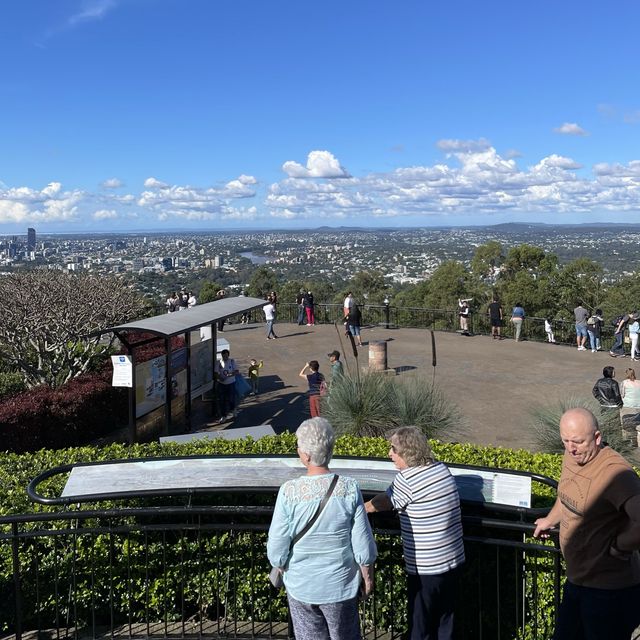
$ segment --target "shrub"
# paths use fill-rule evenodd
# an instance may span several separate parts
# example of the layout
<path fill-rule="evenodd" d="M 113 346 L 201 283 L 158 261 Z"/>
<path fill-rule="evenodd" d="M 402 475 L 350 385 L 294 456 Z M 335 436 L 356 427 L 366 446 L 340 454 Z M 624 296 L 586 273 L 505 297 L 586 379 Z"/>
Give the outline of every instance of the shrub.
<path fill-rule="evenodd" d="M 126 391 L 111 386 L 108 369 L 98 373 L 88 373 L 75 378 L 65 385 L 56 389 L 43 385 L 17 394 L 0 402 L 0 441 L 4 450 L 19 452 L 31 451 L 46 447 L 55 449 L 88 442 L 115 429 L 127 419 Z"/>
<path fill-rule="evenodd" d="M 405 375 L 401 377 L 390 377 L 373 372 L 366 372 L 359 379 L 346 375 L 332 381 L 330 392 L 324 403 L 324 413 L 339 434 L 353 434 L 363 436 L 383 436 L 390 429 L 402 426 L 414 425 L 420 427 L 428 437 L 460 436 L 463 430 L 463 421 L 457 409 L 447 400 L 439 389 L 422 376 L 416 375 Z"/>
<path fill-rule="evenodd" d="M 0 372 L 0 400 L 18 393 L 25 390 L 26 388 L 23 378 L 19 373 L 9 372 Z"/>
<path fill-rule="evenodd" d="M 553 404 L 536 407 L 532 413 L 532 425 L 538 445 L 546 453 L 563 453 L 564 449 L 559 433 L 559 425 L 560 419 L 564 412 L 572 408 L 580 407 L 585 408 L 592 412 L 597 418 L 604 442 L 622 455 L 628 455 L 632 450 L 632 443 L 623 438 L 619 414 L 618 410 L 614 410 L 602 412 L 599 404 L 592 398 L 570 397 Z"/>

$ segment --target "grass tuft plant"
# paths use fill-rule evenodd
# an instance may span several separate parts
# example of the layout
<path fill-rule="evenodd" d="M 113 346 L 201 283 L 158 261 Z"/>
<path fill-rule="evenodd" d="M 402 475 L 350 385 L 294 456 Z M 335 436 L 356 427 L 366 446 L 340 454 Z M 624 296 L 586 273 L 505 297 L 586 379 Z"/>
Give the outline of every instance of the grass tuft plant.
<path fill-rule="evenodd" d="M 359 379 L 346 375 L 332 382 L 331 389 L 323 405 L 323 414 L 332 424 L 337 434 L 342 435 L 349 434 L 361 436 L 383 436 L 392 428 L 413 425 L 420 427 L 428 437 L 459 438 L 463 431 L 462 419 L 458 409 L 447 400 L 440 390 L 424 377 L 413 375 L 394 377 L 374 372 L 364 372 Z"/>
<path fill-rule="evenodd" d="M 592 399 L 571 396 L 553 404 L 537 406 L 532 412 L 532 427 L 534 431 L 537 443 L 541 450 L 547 453 L 564 453 L 564 447 L 560 438 L 559 429 L 560 419 L 564 412 L 570 409 L 579 407 L 587 409 L 595 415 L 598 421 L 603 441 L 620 454 L 626 457 L 632 450 L 631 442 L 623 438 L 619 414 L 618 410 L 613 410 L 602 412 L 599 403 Z"/>

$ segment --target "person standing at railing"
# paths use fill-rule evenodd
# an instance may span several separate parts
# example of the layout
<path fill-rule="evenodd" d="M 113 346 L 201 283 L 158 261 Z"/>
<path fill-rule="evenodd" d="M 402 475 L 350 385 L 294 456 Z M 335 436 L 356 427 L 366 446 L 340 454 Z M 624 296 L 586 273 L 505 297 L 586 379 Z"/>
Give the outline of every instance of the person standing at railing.
<path fill-rule="evenodd" d="M 303 422 L 296 431 L 298 455 L 307 473 L 283 484 L 279 491 L 268 536 L 267 555 L 272 566 L 282 571 L 296 640 L 361 640 L 358 613 L 358 594 L 369 595 L 373 589 L 373 567 L 377 554 L 376 544 L 364 509 L 362 496 L 355 480 L 345 476 L 336 476 L 329 468 L 336 437 L 329 422 L 322 418 L 313 418 Z"/>
<path fill-rule="evenodd" d="M 314 297 L 310 289 L 304 296 L 303 303 L 306 315 L 307 322 L 307 326 L 311 326 L 315 325 L 314 302 Z"/>
<path fill-rule="evenodd" d="M 363 346 L 361 335 L 361 331 L 362 315 L 358 305 L 354 303 L 349 313 L 345 317 L 344 319 L 346 323 L 347 330 L 355 339 L 358 346 Z"/>
<path fill-rule="evenodd" d="M 460 327 L 462 335 L 469 336 L 469 320 L 471 311 L 469 305 L 469 299 L 458 299 L 459 311 L 459 317 Z"/>
<path fill-rule="evenodd" d="M 502 307 L 495 295 L 488 307 L 488 311 L 493 339 L 502 340 L 501 330 L 503 319 L 503 312 Z"/>
<path fill-rule="evenodd" d="M 512 314 L 511 321 L 514 327 L 515 333 L 515 341 L 518 342 L 521 340 L 521 336 L 522 326 L 524 321 L 525 315 L 525 311 L 520 302 L 518 302 L 513 309 Z"/>
<path fill-rule="evenodd" d="M 546 538 L 551 528 L 560 526 L 560 546 L 565 559 L 567 576 L 553 640 L 629 640 L 640 623 L 640 503 L 640 479 L 625 459 L 603 443 L 597 420 L 591 412 L 583 408 L 574 408 L 565 412 L 559 422 L 560 435 L 565 448 L 556 502 L 547 516 L 536 520 L 534 536 Z"/>
<path fill-rule="evenodd" d="M 445 464 L 435 460 L 425 435 L 418 427 L 410 426 L 397 429 L 389 436 L 390 447 L 389 456 L 399 471 L 390 487 L 365 504 L 366 512 L 397 510 L 400 519 L 404 556 L 407 574 L 408 640 L 453 640 L 454 608 L 460 569 L 465 560 L 460 503 L 456 482 Z"/>

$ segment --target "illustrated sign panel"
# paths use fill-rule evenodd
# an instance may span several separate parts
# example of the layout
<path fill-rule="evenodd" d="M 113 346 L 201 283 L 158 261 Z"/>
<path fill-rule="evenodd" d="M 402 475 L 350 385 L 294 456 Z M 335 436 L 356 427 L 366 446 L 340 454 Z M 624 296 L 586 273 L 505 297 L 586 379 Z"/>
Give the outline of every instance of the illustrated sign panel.
<path fill-rule="evenodd" d="M 136 366 L 136 417 L 140 417 L 162 405 L 166 399 L 166 374 L 165 357 L 164 355 L 142 363 Z"/>
<path fill-rule="evenodd" d="M 213 343 L 211 339 L 191 346 L 191 360 L 190 358 L 192 398 L 202 394 L 211 389 L 213 385 Z"/>

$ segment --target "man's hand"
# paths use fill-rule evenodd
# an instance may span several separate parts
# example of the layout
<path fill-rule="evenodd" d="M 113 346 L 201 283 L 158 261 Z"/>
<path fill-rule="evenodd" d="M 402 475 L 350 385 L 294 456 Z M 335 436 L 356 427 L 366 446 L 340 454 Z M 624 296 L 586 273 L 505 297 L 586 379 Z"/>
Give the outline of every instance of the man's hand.
<path fill-rule="evenodd" d="M 536 527 L 533 534 L 534 538 L 542 538 L 544 539 L 549 538 L 549 530 L 556 524 L 548 517 L 544 517 L 536 520 L 535 523 Z"/>

